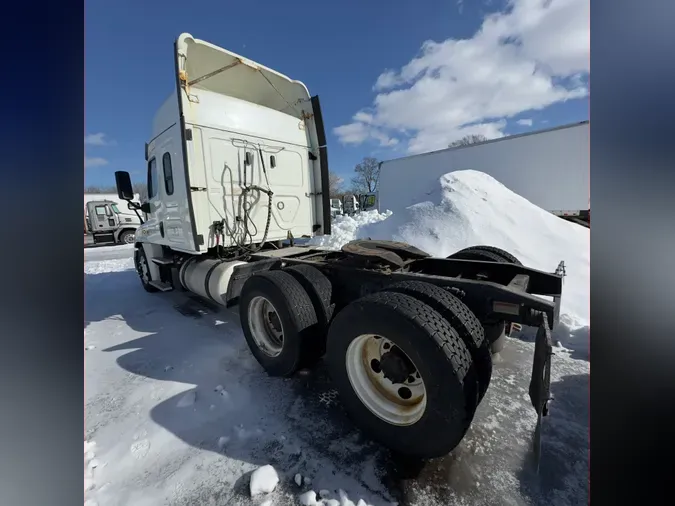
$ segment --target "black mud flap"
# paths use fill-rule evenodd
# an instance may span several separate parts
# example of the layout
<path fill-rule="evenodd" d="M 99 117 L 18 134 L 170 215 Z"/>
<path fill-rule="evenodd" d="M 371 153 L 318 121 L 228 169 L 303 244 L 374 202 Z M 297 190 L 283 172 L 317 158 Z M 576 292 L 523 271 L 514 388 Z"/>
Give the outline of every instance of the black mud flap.
<path fill-rule="evenodd" d="M 541 313 L 541 319 L 538 331 L 537 331 L 533 361 L 531 380 L 529 388 L 529 394 L 531 402 L 537 413 L 537 421 L 533 444 L 534 450 L 535 465 L 538 473 L 541 451 L 541 433 L 542 417 L 548 415 L 548 402 L 550 399 L 550 378 L 552 350 L 552 344 L 551 331 L 549 327 L 548 318 L 545 313 Z"/>

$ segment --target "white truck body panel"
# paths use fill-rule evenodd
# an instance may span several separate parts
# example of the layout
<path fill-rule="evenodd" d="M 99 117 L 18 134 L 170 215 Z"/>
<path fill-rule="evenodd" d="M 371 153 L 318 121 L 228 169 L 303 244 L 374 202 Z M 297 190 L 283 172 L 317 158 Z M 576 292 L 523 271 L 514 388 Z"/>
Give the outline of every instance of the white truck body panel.
<path fill-rule="evenodd" d="M 312 102 L 306 87 L 301 83 L 242 57 L 183 33 L 176 43 L 177 89 L 158 110 L 153 123 L 153 138 L 148 144 L 148 178 L 156 180 L 149 201 L 152 212 L 137 234 L 138 240 L 169 246 L 174 250 L 199 254 L 218 244 L 226 247 L 262 241 L 270 208 L 267 194 L 249 187 L 254 186 L 273 192 L 269 230 L 265 241 L 286 240 L 289 232 L 295 237 L 316 235 L 317 225 L 323 224 L 322 172 L 318 129 L 313 117 Z M 172 195 L 163 176 L 165 163 L 169 164 L 173 191 Z M 213 231 L 214 223 L 224 221 L 224 233 L 218 237 Z M 247 222 L 243 208 L 245 200 L 249 207 Z"/>
<path fill-rule="evenodd" d="M 381 211 L 419 203 L 421 196 L 435 187 L 438 180 L 443 174 L 459 170 L 473 169 L 489 174 L 510 189 L 546 211 L 567 210 L 590 210 L 590 127 L 588 121 L 533 133 L 507 137 L 473 145 L 448 149 L 382 162 L 379 185 L 379 207 Z"/>

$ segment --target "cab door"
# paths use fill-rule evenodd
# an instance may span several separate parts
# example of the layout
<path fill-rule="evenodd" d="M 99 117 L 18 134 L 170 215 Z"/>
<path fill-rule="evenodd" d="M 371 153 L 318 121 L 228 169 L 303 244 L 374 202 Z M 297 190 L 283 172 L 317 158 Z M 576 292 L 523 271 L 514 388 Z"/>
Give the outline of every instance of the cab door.
<path fill-rule="evenodd" d="M 150 242 L 166 245 L 178 250 L 193 252 L 194 250 L 188 199 L 182 160 L 181 143 L 178 126 L 174 125 L 158 136 L 148 146 L 148 201 L 151 211 L 148 216 L 147 235 Z"/>
<path fill-rule="evenodd" d="M 104 202 L 88 202 L 87 206 L 92 233 L 109 232 L 116 229 L 116 225 L 115 216 L 109 204 Z"/>

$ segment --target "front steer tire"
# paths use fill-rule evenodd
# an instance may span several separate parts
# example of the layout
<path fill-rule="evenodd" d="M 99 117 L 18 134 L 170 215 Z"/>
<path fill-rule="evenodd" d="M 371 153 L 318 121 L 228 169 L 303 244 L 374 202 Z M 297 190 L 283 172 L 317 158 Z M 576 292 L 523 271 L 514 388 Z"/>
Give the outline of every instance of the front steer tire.
<path fill-rule="evenodd" d="M 151 276 L 148 259 L 142 246 L 135 248 L 134 255 L 134 264 L 142 285 L 145 290 L 150 293 L 154 293 L 158 291 L 158 289 L 150 284 Z"/>
<path fill-rule="evenodd" d="M 311 341 L 316 338 L 317 315 L 309 296 L 300 283 L 289 273 L 279 270 L 256 273 L 244 283 L 240 294 L 239 309 L 240 321 L 248 346 L 256 359 L 269 375 L 287 377 L 293 375 L 297 370 L 314 362 L 316 357 L 313 352 L 317 345 Z M 260 329 L 260 325 L 255 324 L 255 308 L 260 306 L 261 298 L 265 299 L 276 313 L 282 333 L 280 351 L 275 355 L 260 345 L 260 339 L 254 336 Z"/>
<path fill-rule="evenodd" d="M 459 335 L 439 313 L 424 303 L 408 295 L 384 291 L 372 294 L 352 302 L 335 316 L 329 330 L 326 360 L 331 377 L 347 412 L 356 425 L 372 438 L 395 452 L 415 458 L 428 459 L 445 455 L 457 446 L 470 426 L 475 406 L 465 399 L 464 384 L 472 364 L 471 355 Z M 356 392 L 347 369 L 349 344 L 367 335 L 377 335 L 390 341 L 404 352 L 414 364 L 424 383 L 426 404 L 419 418 L 405 425 L 390 423 L 367 407 Z"/>

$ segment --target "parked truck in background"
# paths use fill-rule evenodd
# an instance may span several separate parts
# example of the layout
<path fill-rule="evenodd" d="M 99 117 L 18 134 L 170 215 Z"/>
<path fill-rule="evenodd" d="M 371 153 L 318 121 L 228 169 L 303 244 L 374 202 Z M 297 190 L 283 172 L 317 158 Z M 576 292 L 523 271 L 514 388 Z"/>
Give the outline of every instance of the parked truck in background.
<path fill-rule="evenodd" d="M 184 33 L 174 45 L 174 91 L 158 110 L 146 148 L 148 200 L 138 207 L 149 217 L 136 231 L 134 261 L 142 287 L 149 292 L 187 291 L 223 307 L 238 306 L 243 333 L 250 350 L 263 369 L 271 376 L 291 376 L 301 368 L 314 366 L 323 357 L 348 415 L 371 437 L 401 454 L 422 458 L 445 455 L 461 442 L 489 385 L 492 372 L 491 342 L 510 322 L 538 327 L 530 385 L 530 397 L 539 419 L 545 414 L 549 397 L 551 332 L 558 319 L 562 286 L 562 272 L 548 273 L 529 268 L 505 251 L 481 245 L 454 253 L 449 258 L 435 258 L 410 245 L 388 241 L 352 241 L 336 252 L 294 245 L 292 238 L 331 233 L 328 156 L 319 96 L 311 96 L 304 84 L 257 63 Z M 131 201 L 133 196 L 129 172 L 115 173 L 119 197 Z"/>
<path fill-rule="evenodd" d="M 348 194 L 343 197 L 343 204 L 344 214 L 351 216 L 355 214 L 359 211 L 359 203 L 356 195 L 352 194 Z"/>
<path fill-rule="evenodd" d="M 378 196 L 377 192 L 370 192 L 368 193 L 360 194 L 357 196 L 359 205 L 359 209 L 362 213 L 364 211 L 377 210 L 378 208 Z"/>
<path fill-rule="evenodd" d="M 341 214 L 353 215 L 360 212 L 378 209 L 378 205 L 377 192 L 368 192 L 370 193 L 358 194 L 350 194 L 344 195 L 341 201 L 338 199 L 331 199 L 331 202 L 338 200 L 340 206 Z"/>
<path fill-rule="evenodd" d="M 106 199 L 88 198 L 85 194 L 84 221 L 84 234 L 91 234 L 94 244 L 105 243 L 114 243 L 133 244 L 135 239 L 135 230 L 142 222 L 139 216 L 130 210 L 126 202 L 121 209 L 118 202 Z"/>
<path fill-rule="evenodd" d="M 473 169 L 489 174 L 511 190 L 538 206 L 564 219 L 590 227 L 590 121 L 576 123 L 534 132 L 510 136 L 470 145 L 450 148 L 387 161 L 381 163 L 379 185 L 379 209 L 384 210 L 417 203 L 419 197 L 435 186 L 439 178 L 444 174 L 459 170 Z"/>
<path fill-rule="evenodd" d="M 331 198 L 330 201 L 331 211 L 331 215 L 334 219 L 337 215 L 338 216 L 343 214 L 343 204 L 341 199 L 339 198 Z"/>

